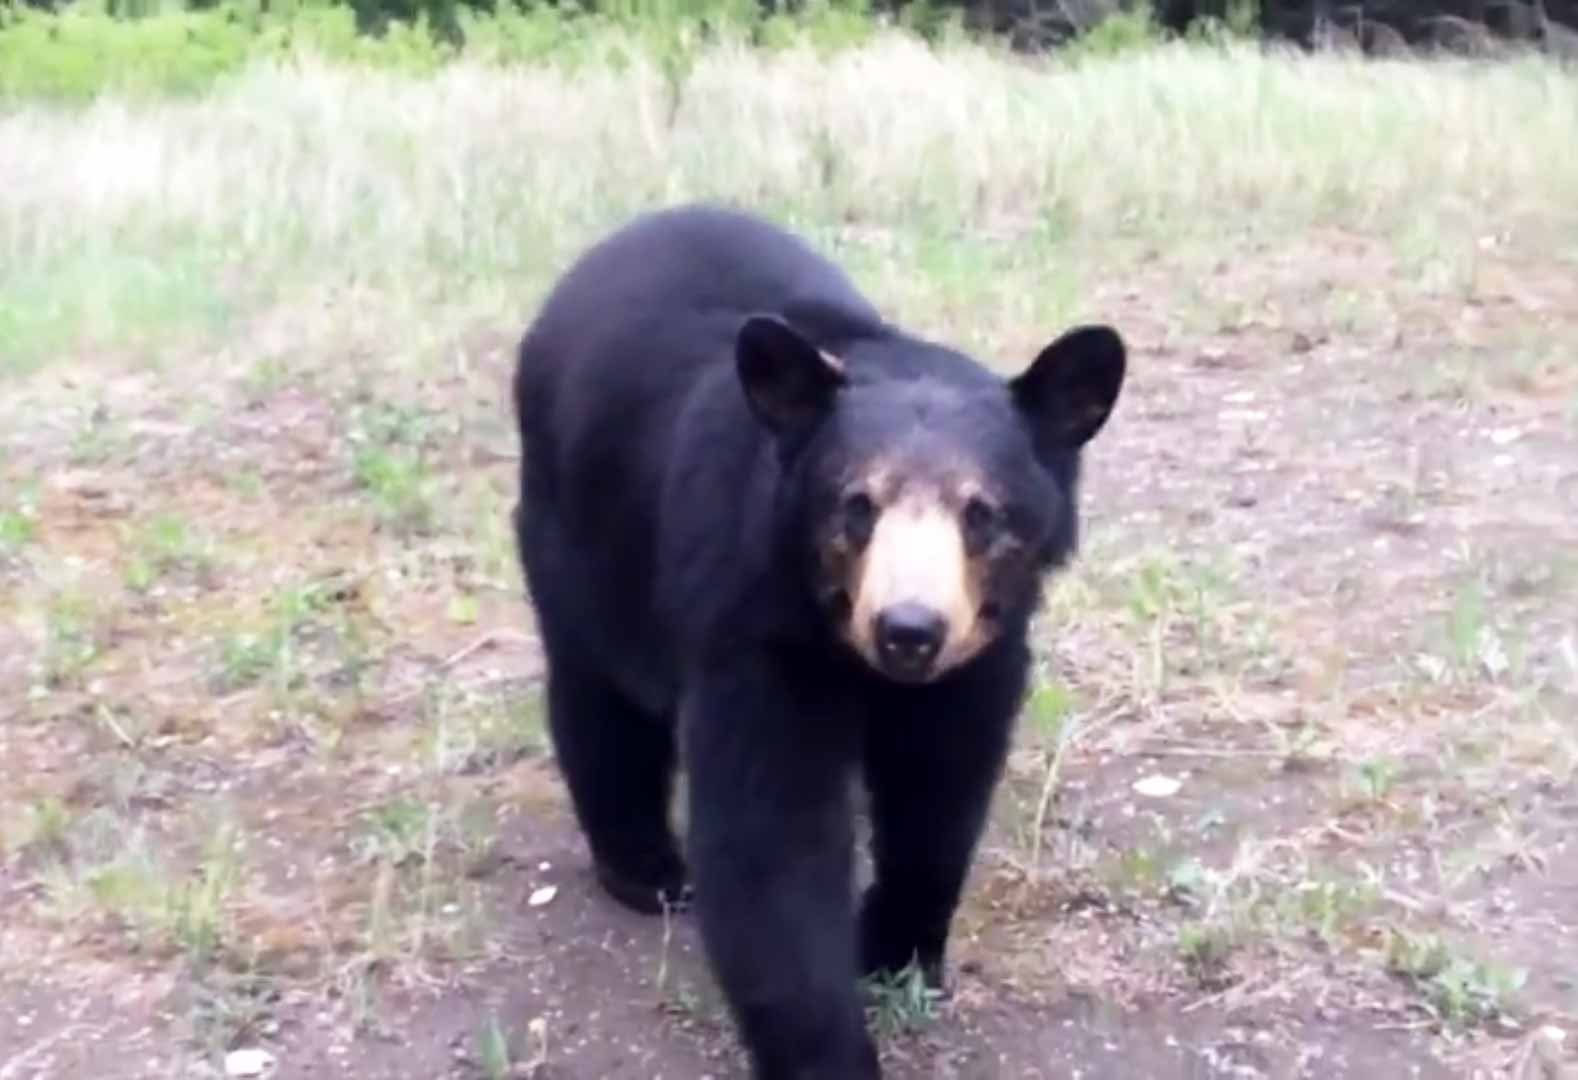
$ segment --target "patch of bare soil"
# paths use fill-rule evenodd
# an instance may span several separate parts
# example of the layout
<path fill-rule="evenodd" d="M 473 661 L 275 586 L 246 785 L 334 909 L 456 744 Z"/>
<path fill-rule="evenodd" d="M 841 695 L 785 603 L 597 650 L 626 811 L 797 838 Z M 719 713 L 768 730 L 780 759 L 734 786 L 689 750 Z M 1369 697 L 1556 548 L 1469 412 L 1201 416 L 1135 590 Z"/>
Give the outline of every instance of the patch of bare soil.
<path fill-rule="evenodd" d="M 959 923 L 948 999 L 874 998 L 871 1014 L 895 1078 L 1567 1076 L 1578 1070 L 1578 850 L 1578 355 L 1578 283 L 1535 250 L 1487 245 L 1464 277 L 1424 274 L 1377 240 L 1334 234 L 1194 265 L 1159 257 L 1115 275 L 1091 305 L 1132 340 L 1133 375 L 1117 417 L 1091 454 L 1085 555 L 1050 592 L 1041 638 L 1045 668 Z M 0 492 L 27 512 L 27 536 L 0 557 L 0 1078 L 218 1076 L 232 1050 L 265 1049 L 271 1077 L 722 1077 L 743 1075 L 740 1055 L 687 916 L 644 920 L 596 892 L 541 729 L 538 655 L 506 525 L 513 485 L 507 401 L 509 334 L 458 334 L 442 365 L 389 379 L 371 342 L 304 342 L 300 353 L 344 362 L 232 372 L 209 382 L 45 368 L 0 400 Z"/>
<path fill-rule="evenodd" d="M 572 832 L 562 826 L 514 831 L 501 845 L 493 884 L 515 903 L 490 930 L 501 958 L 384 990 L 372 1030 L 357 1032 L 315 994 L 286 990 L 259 1009 L 267 1017 L 247 1034 L 273 1048 L 277 1078 L 345 1076 L 363 1078 L 487 1076 L 480 1022 L 496 1017 L 524 1074 L 537 1077 L 718 1077 L 742 1075 L 742 1060 L 708 979 L 691 920 L 636 917 L 605 899 L 583 868 L 584 854 Z M 1158 1002 L 1127 1010 L 1087 993 L 1060 988 L 1032 998 L 1005 981 L 983 955 L 955 974 L 950 996 L 923 1031 L 891 1038 L 884 1055 L 894 1078 L 1275 1076 L 1291 1077 L 1450 1076 L 1429 1057 L 1420 1038 L 1350 1018 L 1307 1010 L 1189 1008 Z M 116 964 L 84 965 L 79 958 L 62 970 L 54 961 L 0 988 L 12 1009 L 0 1028 L 6 1080 L 49 1077 L 209 1075 L 203 1059 L 184 1044 L 181 1013 L 195 1008 L 178 976 Z M 531 910 L 523 899 L 545 885 L 558 888 L 553 901 Z"/>

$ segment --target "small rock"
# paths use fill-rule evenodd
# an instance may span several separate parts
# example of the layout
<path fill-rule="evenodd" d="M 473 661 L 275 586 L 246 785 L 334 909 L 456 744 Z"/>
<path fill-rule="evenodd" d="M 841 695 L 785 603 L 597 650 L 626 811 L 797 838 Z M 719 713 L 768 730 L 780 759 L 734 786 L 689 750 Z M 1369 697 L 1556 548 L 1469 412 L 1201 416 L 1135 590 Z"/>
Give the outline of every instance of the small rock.
<path fill-rule="evenodd" d="M 255 1077 L 265 1075 L 274 1065 L 274 1055 L 261 1048 L 246 1048 L 233 1051 L 226 1055 L 223 1068 L 227 1077 Z"/>
<path fill-rule="evenodd" d="M 528 898 L 528 905 L 532 907 L 539 907 L 545 905 L 553 900 L 557 893 L 557 885 L 546 885 L 533 891 Z"/>
<path fill-rule="evenodd" d="M 1140 779 L 1131 786 L 1136 793 L 1153 798 L 1166 798 L 1177 794 L 1183 784 L 1181 780 L 1163 775 L 1157 774 Z"/>

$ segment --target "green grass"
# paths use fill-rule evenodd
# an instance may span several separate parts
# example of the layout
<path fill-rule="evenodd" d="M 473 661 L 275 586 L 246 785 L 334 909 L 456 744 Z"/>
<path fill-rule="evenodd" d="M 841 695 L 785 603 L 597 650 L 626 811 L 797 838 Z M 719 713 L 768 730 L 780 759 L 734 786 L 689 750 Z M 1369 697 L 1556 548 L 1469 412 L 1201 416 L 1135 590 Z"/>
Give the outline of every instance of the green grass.
<path fill-rule="evenodd" d="M 82 247 L 53 259 L 30 260 L 27 273 L 15 265 L 0 268 L 0 376 L 28 372 L 53 354 L 80 344 L 104 341 L 146 345 L 156 336 L 186 330 L 197 332 L 225 326 L 229 317 L 229 302 L 217 289 L 215 274 L 222 266 L 222 254 L 199 239 L 172 238 L 161 252 L 150 247 L 138 252 L 117 252 L 85 237 Z M 28 243 L 25 237 L 12 236 L 13 244 Z"/>

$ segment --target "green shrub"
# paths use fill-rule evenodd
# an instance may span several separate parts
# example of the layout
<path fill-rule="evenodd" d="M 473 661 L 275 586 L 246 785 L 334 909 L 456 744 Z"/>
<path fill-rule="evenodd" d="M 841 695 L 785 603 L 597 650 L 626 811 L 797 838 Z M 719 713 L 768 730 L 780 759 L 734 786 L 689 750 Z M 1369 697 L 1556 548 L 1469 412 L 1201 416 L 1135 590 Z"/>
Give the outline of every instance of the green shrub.
<path fill-rule="evenodd" d="M 71 7 L 56 13 L 26 9 L 14 10 L 0 26 L 0 98 L 34 97 L 69 100 L 90 98 L 101 92 L 180 94 L 202 92 L 220 77 L 246 64 L 257 35 L 241 21 L 217 11 L 163 12 L 143 18 L 118 19 L 99 9 Z"/>
<path fill-rule="evenodd" d="M 264 8 L 261 0 L 185 0 L 186 9 L 160 7 L 160 0 L 82 0 L 54 11 L 0 2 L 0 101 L 39 100 L 82 102 L 106 93 L 129 97 L 196 95 L 257 59 L 310 52 L 329 59 L 420 74 L 434 71 L 461 53 L 488 62 L 577 64 L 589 58 L 618 63 L 618 40 L 643 47 L 658 61 L 677 105 L 700 48 L 710 39 L 727 34 L 766 47 L 808 44 L 819 49 L 839 49 L 867 41 L 876 27 L 865 0 L 810 0 L 792 15 L 762 13 L 755 0 L 602 0 L 592 9 L 522 0 L 496 6 L 489 0 L 273 0 Z M 934 19 L 925 29 L 947 28 L 946 20 Z"/>
<path fill-rule="evenodd" d="M 1126 10 L 1115 10 L 1081 33 L 1067 44 L 1067 53 L 1070 59 L 1082 59 L 1088 57 L 1109 57 L 1155 45 L 1162 37 L 1161 29 L 1155 19 L 1149 3 L 1142 2 Z"/>

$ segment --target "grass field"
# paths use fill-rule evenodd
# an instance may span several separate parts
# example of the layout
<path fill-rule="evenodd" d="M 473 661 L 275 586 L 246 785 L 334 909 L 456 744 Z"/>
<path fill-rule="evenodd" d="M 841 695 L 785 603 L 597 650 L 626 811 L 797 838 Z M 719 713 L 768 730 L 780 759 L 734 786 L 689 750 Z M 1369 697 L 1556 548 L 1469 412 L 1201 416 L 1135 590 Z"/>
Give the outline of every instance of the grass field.
<path fill-rule="evenodd" d="M 0 114 L 0 932 L 0 1078 L 213 1076 L 229 1050 L 266 1048 L 278 1077 L 687 1077 L 738 1075 L 738 1054 L 688 923 L 623 916 L 595 892 L 541 728 L 540 659 L 507 531 L 516 448 L 506 393 L 513 344 L 543 291 L 579 247 L 639 208 L 705 196 L 771 212 L 840 258 L 891 315 L 1011 369 L 1070 321 L 1111 320 L 1134 349 L 1129 386 L 1091 455 L 1082 559 L 1052 586 L 1038 632 L 1042 675 L 958 926 L 951 998 L 877 987 L 872 1012 L 895 1077 L 1578 1076 L 1578 260 L 1578 74 L 1542 60 L 1389 62 L 1186 45 L 1036 64 L 960 43 L 936 51 L 886 32 L 858 49 L 758 53 L 720 42 L 678 69 L 611 42 L 606 65 L 525 70 L 458 62 L 425 79 L 310 63 L 262 65 L 196 99 L 14 107 Z"/>

